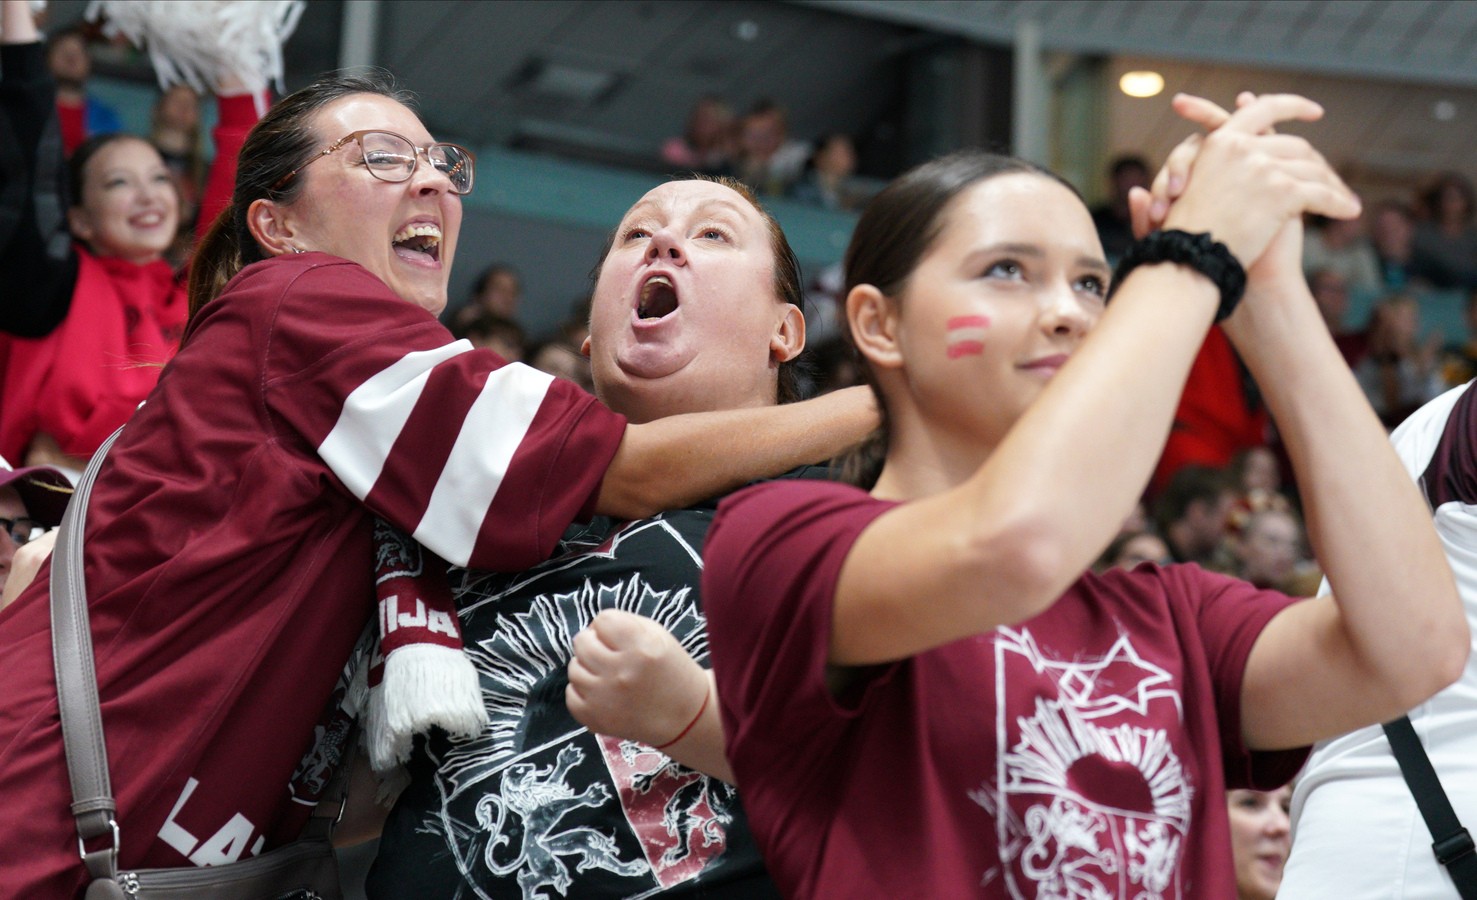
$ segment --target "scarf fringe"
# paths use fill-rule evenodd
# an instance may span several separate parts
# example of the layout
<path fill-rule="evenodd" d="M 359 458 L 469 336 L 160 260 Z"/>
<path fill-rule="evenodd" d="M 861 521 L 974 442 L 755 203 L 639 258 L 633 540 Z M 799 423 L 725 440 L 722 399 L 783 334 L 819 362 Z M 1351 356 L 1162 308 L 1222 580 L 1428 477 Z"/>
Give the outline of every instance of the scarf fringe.
<path fill-rule="evenodd" d="M 415 644 L 396 649 L 384 660 L 384 676 L 381 683 L 370 690 L 368 746 L 372 768 L 382 775 L 408 760 L 414 735 L 438 725 L 455 739 L 472 739 L 490 724 L 482 699 L 478 675 L 470 660 L 460 651 L 433 644 Z"/>

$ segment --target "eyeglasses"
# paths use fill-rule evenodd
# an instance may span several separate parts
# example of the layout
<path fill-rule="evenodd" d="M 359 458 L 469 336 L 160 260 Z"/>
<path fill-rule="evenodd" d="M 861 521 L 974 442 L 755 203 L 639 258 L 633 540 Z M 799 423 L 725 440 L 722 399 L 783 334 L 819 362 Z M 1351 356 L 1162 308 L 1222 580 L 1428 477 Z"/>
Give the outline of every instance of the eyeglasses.
<path fill-rule="evenodd" d="M 10 537 L 17 547 L 22 546 L 49 530 L 40 521 L 27 517 L 13 518 L 6 518 L 0 517 L 0 526 Z"/>
<path fill-rule="evenodd" d="M 456 144 L 440 142 L 417 148 L 408 138 L 388 131 L 362 130 L 352 133 L 337 141 L 279 180 L 271 189 L 278 190 L 311 163 L 340 149 L 352 141 L 359 145 L 365 166 L 374 177 L 384 182 L 401 183 L 410 179 L 423 154 L 430 164 L 450 180 L 452 193 L 465 196 L 471 192 L 474 180 L 475 157 L 471 151 Z"/>

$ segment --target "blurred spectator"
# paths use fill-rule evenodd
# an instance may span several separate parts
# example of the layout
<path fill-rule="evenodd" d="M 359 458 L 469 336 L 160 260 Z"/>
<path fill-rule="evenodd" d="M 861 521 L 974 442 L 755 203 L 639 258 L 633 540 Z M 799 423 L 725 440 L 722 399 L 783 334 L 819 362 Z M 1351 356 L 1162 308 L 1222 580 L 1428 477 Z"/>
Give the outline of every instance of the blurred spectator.
<path fill-rule="evenodd" d="M 1244 495 L 1253 496 L 1262 494 L 1277 495 L 1282 492 L 1282 476 L 1280 464 L 1275 453 L 1267 446 L 1248 447 L 1233 458 L 1230 468 L 1233 483 Z"/>
<path fill-rule="evenodd" d="M 683 170 L 717 175 L 731 172 L 736 146 L 736 125 L 734 112 L 727 102 L 715 95 L 705 95 L 691 109 L 683 134 L 669 138 L 660 149 L 663 162 Z"/>
<path fill-rule="evenodd" d="M 155 103 L 151 115 L 150 141 L 154 144 L 174 180 L 179 200 L 180 213 L 177 239 L 167 255 L 176 268 L 182 267 L 187 258 L 198 216 L 198 205 L 206 172 L 206 161 L 201 123 L 200 98 L 188 85 L 177 84 L 164 91 Z"/>
<path fill-rule="evenodd" d="M 783 108 L 770 100 L 760 100 L 742 119 L 739 135 L 739 175 L 741 180 L 761 194 L 783 196 L 798 179 L 810 154 L 807 143 L 789 138 L 787 114 Z"/>
<path fill-rule="evenodd" d="M 1147 188 L 1150 183 L 1150 171 L 1144 159 L 1136 155 L 1120 156 L 1112 162 L 1109 172 L 1111 196 L 1107 203 L 1093 208 L 1091 212 L 1105 254 L 1110 264 L 1116 264 L 1134 240 L 1129 214 L 1128 197 L 1130 190 L 1135 186 Z"/>
<path fill-rule="evenodd" d="M 851 136 L 841 133 L 832 133 L 822 137 L 810 157 L 801 178 L 790 188 L 793 199 L 834 210 L 855 211 L 865 204 L 866 197 L 853 182 L 857 161 L 855 146 Z"/>
<path fill-rule="evenodd" d="M 1228 544 L 1234 564 L 1232 573 L 1260 588 L 1271 588 L 1293 596 L 1306 596 L 1316 591 L 1319 579 L 1299 578 L 1299 567 L 1306 559 L 1304 531 L 1298 518 L 1288 508 L 1268 507 L 1250 513 L 1239 529 L 1233 532 Z"/>
<path fill-rule="evenodd" d="M 1407 294 L 1396 294 L 1383 299 L 1372 314 L 1367 352 L 1354 371 L 1373 408 L 1387 427 L 1392 429 L 1413 411 L 1440 393 L 1444 385 L 1437 362 L 1441 336 L 1434 334 L 1424 341 L 1420 339 L 1419 307 L 1414 297 Z"/>
<path fill-rule="evenodd" d="M 1413 258 L 1417 269 L 1439 288 L 1477 288 L 1477 229 L 1473 229 L 1474 195 L 1472 184 L 1464 177 L 1454 172 L 1441 173 L 1422 199 L 1427 219 L 1416 224 L 1413 240 Z"/>
<path fill-rule="evenodd" d="M 88 94 L 86 88 L 92 66 L 84 30 L 80 27 L 72 27 L 59 32 L 48 40 L 46 62 L 56 86 L 56 104 L 65 155 L 69 157 L 89 137 L 123 131 L 123 124 L 115 110 Z"/>
<path fill-rule="evenodd" d="M 516 321 L 490 313 L 485 313 L 468 324 L 461 335 L 471 342 L 474 346 L 493 350 L 509 362 L 518 362 L 523 360 L 526 349 L 526 336 L 524 330 Z"/>
<path fill-rule="evenodd" d="M 593 394 L 593 380 L 588 359 L 562 338 L 556 338 L 536 345 L 529 350 L 526 360 L 529 365 L 548 374 L 567 379 Z"/>
<path fill-rule="evenodd" d="M 1151 482 L 1151 495 L 1160 492 L 1177 471 L 1190 464 L 1220 468 L 1227 467 L 1237 453 L 1249 447 L 1267 445 L 1270 421 L 1259 391 L 1222 329 L 1216 326 L 1211 328 L 1192 366 L 1174 418 L 1173 426 Z"/>
<path fill-rule="evenodd" d="M 1158 531 L 1164 538 L 1175 561 L 1211 565 L 1225 540 L 1231 512 L 1237 495 L 1234 485 L 1227 474 L 1219 469 L 1196 465 L 1180 468 L 1173 476 L 1156 502 L 1155 518 Z"/>
<path fill-rule="evenodd" d="M 0 595 L 8 599 L 0 601 L 0 609 L 19 592 L 19 578 L 29 583 L 41 559 L 26 560 L 21 550 L 48 530 L 59 525 L 71 493 L 71 483 L 57 470 L 47 467 L 28 467 L 15 469 L 0 456 L 0 530 Z M 16 572 L 18 583 L 15 590 L 4 591 L 12 571 Z"/>
<path fill-rule="evenodd" d="M 1228 813 L 1238 900 L 1274 900 L 1280 886 L 1291 843 L 1289 812 L 1291 797 L 1290 786 L 1268 792 L 1240 789 L 1227 792 Z"/>
<path fill-rule="evenodd" d="M 1358 292 L 1377 293 L 1384 287 L 1378 260 L 1373 246 L 1365 235 L 1363 216 L 1350 220 L 1319 219 L 1306 233 L 1303 251 L 1303 271 L 1310 275 L 1315 272 L 1332 272 L 1340 276 L 1348 289 Z"/>
<path fill-rule="evenodd" d="M 1309 289 L 1330 332 L 1338 349 L 1351 368 L 1355 368 L 1367 353 L 1368 331 L 1350 329 L 1346 322 L 1349 305 L 1348 285 L 1342 275 L 1330 270 L 1316 270 L 1308 273 Z"/>
<path fill-rule="evenodd" d="M 1093 569 L 1099 572 L 1114 568 L 1132 569 L 1145 562 L 1161 565 L 1167 565 L 1173 562 L 1168 546 L 1163 539 L 1151 531 L 1131 531 L 1120 535 L 1111 542 Z"/>
<path fill-rule="evenodd" d="M 1381 280 L 1385 290 L 1396 291 L 1405 289 L 1416 276 L 1413 253 L 1414 225 L 1412 214 L 1406 205 L 1393 201 L 1385 201 L 1378 205 L 1373 214 L 1370 232 L 1371 243 L 1375 252 Z"/>
<path fill-rule="evenodd" d="M 505 263 L 493 263 L 482 272 L 473 283 L 468 300 L 452 314 L 451 326 L 453 331 L 461 333 L 475 320 L 486 313 L 503 318 L 516 320 L 518 307 L 522 298 L 522 285 L 520 273 L 512 265 Z"/>

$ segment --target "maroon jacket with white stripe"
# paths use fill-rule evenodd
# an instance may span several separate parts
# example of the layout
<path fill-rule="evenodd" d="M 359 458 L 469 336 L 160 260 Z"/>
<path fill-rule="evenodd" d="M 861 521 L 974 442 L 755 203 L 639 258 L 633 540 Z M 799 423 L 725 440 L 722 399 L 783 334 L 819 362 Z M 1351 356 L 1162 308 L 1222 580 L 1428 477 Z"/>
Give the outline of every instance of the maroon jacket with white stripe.
<path fill-rule="evenodd" d="M 395 523 L 449 562 L 516 571 L 544 560 L 569 522 L 588 514 L 626 423 L 573 385 L 456 341 L 426 312 L 394 295 L 367 269 L 315 252 L 250 265 L 200 315 L 183 347 L 111 452 L 92 496 L 86 540 L 86 569 L 106 736 L 122 831 L 121 867 L 202 865 L 243 859 L 297 837 L 316 796 L 294 773 L 321 735 L 316 727 L 373 603 L 370 529 L 375 513 Z M 82 884 L 54 691 L 45 581 L 50 569 L 0 619 L 0 797 L 10 829 L 0 857 L 0 896 L 70 896 Z"/>

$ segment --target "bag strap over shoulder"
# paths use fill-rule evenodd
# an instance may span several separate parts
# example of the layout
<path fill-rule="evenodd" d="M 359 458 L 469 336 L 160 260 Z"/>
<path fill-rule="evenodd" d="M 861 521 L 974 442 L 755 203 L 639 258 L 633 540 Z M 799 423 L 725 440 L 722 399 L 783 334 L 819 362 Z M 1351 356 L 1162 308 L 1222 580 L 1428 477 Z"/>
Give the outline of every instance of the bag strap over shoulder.
<path fill-rule="evenodd" d="M 1403 776 L 1434 839 L 1432 847 L 1438 862 L 1447 869 L 1463 900 L 1477 900 L 1477 849 L 1471 835 L 1459 820 L 1439 779 L 1408 717 L 1403 716 L 1383 726 Z"/>
<path fill-rule="evenodd" d="M 64 514 L 55 547 L 50 578 L 50 600 L 53 652 L 63 738 L 73 797 L 71 808 L 77 824 L 80 855 L 93 878 L 112 880 L 116 873 L 119 835 L 108 769 L 87 605 L 82 556 L 87 501 L 104 457 L 122 430 L 121 426 L 104 442 L 91 459 Z M 87 849 L 104 839 L 101 849 Z"/>

